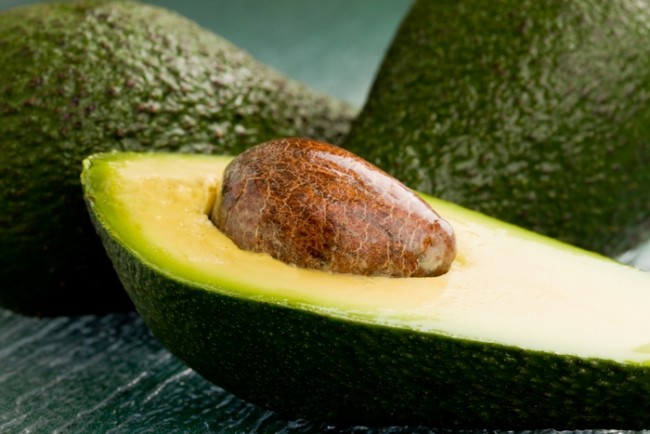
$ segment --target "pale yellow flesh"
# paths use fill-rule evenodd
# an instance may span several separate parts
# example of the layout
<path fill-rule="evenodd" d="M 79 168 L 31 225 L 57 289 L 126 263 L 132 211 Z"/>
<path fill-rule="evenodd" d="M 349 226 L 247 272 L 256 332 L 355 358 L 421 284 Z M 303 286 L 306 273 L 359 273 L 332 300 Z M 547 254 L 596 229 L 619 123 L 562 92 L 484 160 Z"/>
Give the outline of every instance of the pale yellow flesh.
<path fill-rule="evenodd" d="M 650 358 L 650 274 L 645 273 L 549 240 L 444 202 L 429 200 L 434 209 L 452 224 L 457 238 L 458 256 L 450 272 L 441 277 L 403 279 L 338 275 L 293 267 L 264 255 L 242 251 L 214 227 L 207 216 L 228 160 L 205 157 L 143 156 L 111 162 L 105 181 L 109 195 L 96 204 L 117 239 L 138 253 L 142 259 L 166 274 L 217 291 L 235 293 L 245 297 L 264 299 L 343 317 L 426 331 L 437 331 L 454 336 L 565 354 L 607 358 L 625 362 L 647 362 Z"/>

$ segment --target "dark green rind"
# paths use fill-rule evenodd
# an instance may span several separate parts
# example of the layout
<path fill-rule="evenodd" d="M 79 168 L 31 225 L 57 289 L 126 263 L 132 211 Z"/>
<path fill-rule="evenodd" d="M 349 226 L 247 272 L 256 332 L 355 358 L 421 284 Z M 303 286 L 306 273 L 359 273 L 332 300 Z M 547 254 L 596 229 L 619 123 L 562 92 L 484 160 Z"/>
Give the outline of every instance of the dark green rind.
<path fill-rule="evenodd" d="M 650 366 L 627 364 L 524 350 L 514 347 L 457 339 L 442 335 L 349 320 L 316 312 L 304 307 L 278 304 L 236 297 L 236 288 L 205 289 L 194 283 L 181 281 L 143 262 L 136 253 L 117 241 L 95 213 L 89 197 L 88 206 L 97 230 L 122 281 L 139 312 L 156 337 L 175 355 L 207 379 L 244 399 L 287 416 L 323 421 L 371 425 L 420 424 L 443 428 L 531 429 L 535 428 L 578 429 L 596 428 L 639 429 L 650 427 Z"/>
<path fill-rule="evenodd" d="M 136 3 L 121 1 L 81 1 L 22 7 L 0 13 L 0 235 L 0 305 L 28 315 L 99 313 L 131 308 L 87 217 L 78 180 L 82 159 L 94 152 L 112 150 L 157 150 L 205 153 L 236 154 L 255 144 L 281 136 L 307 136 L 339 144 L 355 112 L 351 107 L 312 91 L 276 73 L 222 39 L 170 11 Z"/>
<path fill-rule="evenodd" d="M 476 0 L 418 0 L 405 18 L 382 64 L 366 104 L 343 146 L 385 169 L 413 188 L 585 248 L 610 255 L 620 254 L 648 236 L 650 227 L 650 26 L 650 3 L 621 0 L 503 0 L 488 2 Z"/>

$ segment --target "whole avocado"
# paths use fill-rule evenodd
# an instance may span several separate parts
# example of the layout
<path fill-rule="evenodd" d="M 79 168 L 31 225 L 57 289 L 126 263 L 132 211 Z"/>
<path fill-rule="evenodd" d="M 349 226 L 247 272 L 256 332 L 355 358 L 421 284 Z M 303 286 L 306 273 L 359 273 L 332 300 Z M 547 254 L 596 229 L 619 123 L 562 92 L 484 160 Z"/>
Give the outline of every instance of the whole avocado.
<path fill-rule="evenodd" d="M 650 3 L 646 1 L 608 0 L 502 0 L 490 2 L 475 0 L 440 1 L 417 0 L 402 23 L 384 59 L 363 110 L 343 145 L 391 173 L 412 187 L 579 246 L 613 256 L 635 246 L 648 232 L 650 225 L 650 42 Z"/>
<path fill-rule="evenodd" d="M 0 13 L 0 205 L 0 305 L 23 314 L 40 316 L 97 313 L 127 309 L 131 306 L 91 225 L 83 203 L 79 179 L 83 157 L 97 151 L 119 150 L 235 154 L 253 145 L 275 137 L 298 135 L 338 143 L 347 131 L 354 109 L 282 76 L 223 39 L 171 11 L 130 1 L 80 1 L 19 7 Z"/>

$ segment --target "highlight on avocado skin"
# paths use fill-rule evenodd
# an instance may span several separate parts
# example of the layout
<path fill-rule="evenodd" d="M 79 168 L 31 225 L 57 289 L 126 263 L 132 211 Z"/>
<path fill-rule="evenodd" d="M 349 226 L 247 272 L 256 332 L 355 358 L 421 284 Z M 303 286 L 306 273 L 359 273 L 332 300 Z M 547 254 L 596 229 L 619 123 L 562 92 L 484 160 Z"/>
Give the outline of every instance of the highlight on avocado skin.
<path fill-rule="evenodd" d="M 650 236 L 650 63 L 650 26 L 650 5 L 649 1 L 565 0 L 513 0 L 486 2 L 479 0 L 438 1 L 416 0 L 396 34 L 379 69 L 365 105 L 342 145 L 393 175 L 408 186 L 554 238 L 613 257 L 633 248 Z"/>
<path fill-rule="evenodd" d="M 338 143 L 346 132 L 355 109 L 316 92 L 273 71 L 227 41 L 166 9 L 129 1 L 70 1 L 26 5 L 0 12 L 0 188 L 0 306 L 28 315 L 67 315 L 116 311 L 132 308 L 91 226 L 84 207 L 78 178 L 82 160 L 90 153 L 113 150 L 160 151 L 236 154 L 253 145 L 278 136 L 303 135 Z"/>
<path fill-rule="evenodd" d="M 650 371 L 647 348 L 650 338 L 650 274 L 430 196 L 418 194 L 454 228 L 457 255 L 448 272 L 438 277 L 399 278 L 333 273 L 293 266 L 264 254 L 241 249 L 212 223 L 209 216 L 231 157 L 171 154 L 107 153 L 86 158 L 81 179 L 89 214 L 125 288 L 148 326 L 163 345 L 203 377 L 243 399 L 288 417 L 373 426 L 402 425 L 509 430 L 552 429 L 643 429 L 650 426 Z"/>
<path fill-rule="evenodd" d="M 393 177 L 344 149 L 322 142 L 301 138 L 283 138 L 263 143 L 240 154 L 228 165 L 211 217 L 216 226 L 243 249 L 267 253 L 279 260 L 302 267 L 340 273 L 402 277 L 438 276 L 447 272 L 455 256 L 455 240 L 452 227 L 422 199 Z"/>

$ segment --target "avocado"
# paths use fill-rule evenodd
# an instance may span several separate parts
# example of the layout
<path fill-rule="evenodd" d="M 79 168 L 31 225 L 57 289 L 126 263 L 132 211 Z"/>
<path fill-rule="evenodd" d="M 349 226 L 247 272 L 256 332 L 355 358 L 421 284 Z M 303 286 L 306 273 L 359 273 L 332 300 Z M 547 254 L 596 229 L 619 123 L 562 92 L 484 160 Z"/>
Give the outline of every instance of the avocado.
<path fill-rule="evenodd" d="M 650 45 L 650 7 L 644 2 L 572 0 L 529 1 L 507 0 L 488 2 L 476 0 L 442 1 L 416 1 L 401 24 L 380 67 L 366 103 L 343 145 L 397 177 L 409 186 L 512 223 L 609 256 L 617 256 L 650 235 Z"/>
<path fill-rule="evenodd" d="M 457 256 L 449 271 L 442 276 L 401 278 L 332 273 L 293 266 L 263 254 L 240 249 L 209 220 L 230 157 L 152 153 L 105 153 L 92 156 L 83 162 L 82 183 L 89 212 L 107 251 L 135 306 L 157 338 L 173 353 L 205 378 L 249 401 L 287 416 L 365 425 L 424 424 L 437 427 L 515 429 L 649 428 L 650 418 L 650 275 L 605 257 L 560 242 L 427 195 L 420 196 L 453 226 L 457 239 Z"/>
<path fill-rule="evenodd" d="M 300 135 L 337 143 L 346 132 L 356 109 L 312 90 L 270 69 L 224 39 L 165 9 L 128 1 L 78 1 L 24 6 L 0 13 L 0 200 L 0 305 L 27 315 L 69 315 L 129 309 L 130 305 L 87 217 L 79 181 L 82 160 L 91 153 L 112 150 L 137 150 L 236 154 L 254 144 L 277 136 Z"/>

